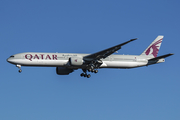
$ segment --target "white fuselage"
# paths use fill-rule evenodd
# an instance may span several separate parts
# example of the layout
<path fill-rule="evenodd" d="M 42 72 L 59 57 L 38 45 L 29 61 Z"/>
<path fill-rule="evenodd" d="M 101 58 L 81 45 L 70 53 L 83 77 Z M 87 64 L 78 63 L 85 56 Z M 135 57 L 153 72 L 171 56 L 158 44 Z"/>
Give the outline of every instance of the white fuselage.
<path fill-rule="evenodd" d="M 55 67 L 59 67 L 76 68 L 83 68 L 83 66 L 71 66 L 68 64 L 70 56 L 71 57 L 83 57 L 88 55 L 90 54 L 85 54 L 67 53 L 35 53 L 30 52 L 26 53 L 22 53 L 16 54 L 7 59 L 7 61 L 11 63 L 16 65 L 27 66 L 40 66 Z M 148 59 L 151 59 L 149 58 L 144 56 L 132 55 L 111 55 L 104 59 L 101 59 L 103 63 L 102 64 L 100 67 L 101 68 L 132 68 L 136 67 L 145 66 L 148 64 Z M 164 58 L 163 60 L 160 60 L 156 63 L 164 62 Z"/>

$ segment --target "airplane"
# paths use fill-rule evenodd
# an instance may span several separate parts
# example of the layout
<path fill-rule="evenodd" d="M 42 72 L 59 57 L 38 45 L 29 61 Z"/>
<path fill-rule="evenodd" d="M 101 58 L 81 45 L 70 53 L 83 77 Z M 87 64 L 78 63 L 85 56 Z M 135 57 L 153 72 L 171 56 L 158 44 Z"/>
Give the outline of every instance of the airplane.
<path fill-rule="evenodd" d="M 174 54 L 172 53 L 166 54 L 161 56 L 157 56 L 159 50 L 164 36 L 160 35 L 144 50 L 143 54 L 137 55 L 122 55 L 112 54 L 118 51 L 123 46 L 133 41 L 137 40 L 137 38 L 129 40 L 129 41 L 122 43 L 104 50 L 91 54 L 68 53 L 49 53 L 31 52 L 21 53 L 10 56 L 7 60 L 7 62 L 8 62 L 15 65 L 19 68 L 19 73 L 22 73 L 21 66 L 30 66 L 49 67 L 56 67 L 56 73 L 59 75 L 68 75 L 78 69 L 82 69 L 83 73 L 80 74 L 81 77 L 85 77 L 89 78 L 92 76 L 86 72 L 88 72 L 97 73 L 99 68 L 117 68 L 126 69 L 140 67 L 165 62 L 165 58 L 170 56 Z"/>

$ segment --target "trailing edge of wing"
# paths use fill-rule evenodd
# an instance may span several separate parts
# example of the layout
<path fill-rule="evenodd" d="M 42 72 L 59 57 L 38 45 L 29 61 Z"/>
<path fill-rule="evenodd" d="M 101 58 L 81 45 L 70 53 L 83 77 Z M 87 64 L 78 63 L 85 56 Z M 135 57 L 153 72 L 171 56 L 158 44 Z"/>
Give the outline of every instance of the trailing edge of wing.
<path fill-rule="evenodd" d="M 101 51 L 96 53 L 92 54 L 89 55 L 84 57 L 84 60 L 98 60 L 102 58 L 106 58 L 108 56 L 112 54 L 118 50 L 122 48 L 120 47 L 126 44 L 135 40 L 137 40 L 137 38 L 133 39 L 132 39 L 126 42 L 120 44 L 107 49 Z"/>
<path fill-rule="evenodd" d="M 168 57 L 175 54 L 171 53 L 169 54 L 164 55 L 154 58 L 148 60 L 151 61 L 159 60 L 159 59 Z"/>

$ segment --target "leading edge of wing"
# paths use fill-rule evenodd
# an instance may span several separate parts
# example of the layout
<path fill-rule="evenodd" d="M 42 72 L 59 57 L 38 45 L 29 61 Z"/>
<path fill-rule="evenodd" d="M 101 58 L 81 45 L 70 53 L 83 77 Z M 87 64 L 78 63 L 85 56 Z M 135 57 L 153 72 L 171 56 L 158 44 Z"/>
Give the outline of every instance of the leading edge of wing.
<path fill-rule="evenodd" d="M 135 40 L 137 40 L 137 38 L 134 39 L 132 39 L 128 41 L 115 46 L 109 48 L 101 51 L 99 52 L 94 53 L 84 57 L 84 60 L 98 60 L 102 58 L 106 58 L 108 56 L 112 54 L 118 50 L 122 48 L 120 47 L 126 44 Z"/>

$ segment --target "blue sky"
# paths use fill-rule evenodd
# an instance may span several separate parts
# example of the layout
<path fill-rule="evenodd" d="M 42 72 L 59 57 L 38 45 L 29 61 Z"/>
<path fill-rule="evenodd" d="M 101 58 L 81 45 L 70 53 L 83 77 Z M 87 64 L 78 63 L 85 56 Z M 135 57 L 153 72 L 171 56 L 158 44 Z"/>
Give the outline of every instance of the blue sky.
<path fill-rule="evenodd" d="M 41 1 L 33 0 L 29 1 L 21 0 L 0 0 L 0 38 L 1 42 L 0 47 L 0 77 L 0 120 L 7 120 L 61 120 L 133 120 L 161 120 L 159 119 L 167 120 L 171 119 L 176 120 L 180 119 L 180 101 L 179 52 L 180 15 L 179 17 L 180 7 L 179 9 L 180 2 L 177 0 L 153 0 L 149 1 L 139 0 L 138 1 L 130 0 L 118 1 L 120 0 L 93 0 L 87 1 L 81 0 L 73 1 L 45 0 Z M 121 69 L 101 69 L 98 74 L 93 74 L 90 79 L 80 77 L 81 70 L 77 70 L 68 76 L 60 76 L 56 75 L 55 68 L 37 67 L 22 67 L 23 72 L 20 74 L 15 66 L 5 62 L 10 55 L 23 52 L 42 52 L 85 53 L 93 53 L 126 41 L 133 38 L 139 38 L 139 39 L 122 47 L 118 54 L 133 54 L 137 55 L 141 54 L 144 50 L 158 35 L 164 35 L 163 43 L 159 52 L 159 55 L 170 53 L 175 53 L 175 55 L 167 58 L 165 63 L 163 63 L 151 66 L 125 70 Z"/>

